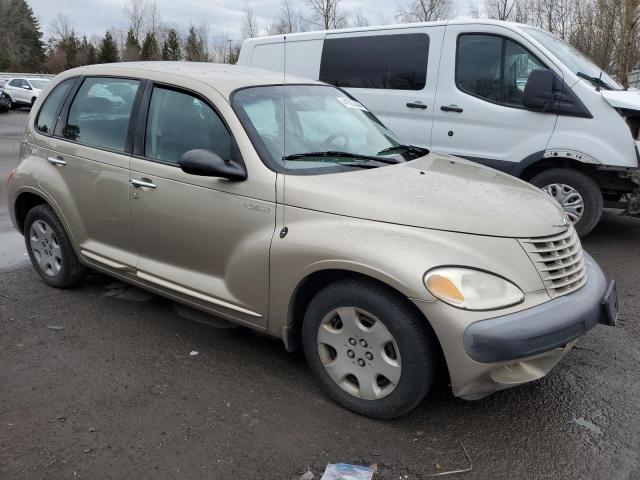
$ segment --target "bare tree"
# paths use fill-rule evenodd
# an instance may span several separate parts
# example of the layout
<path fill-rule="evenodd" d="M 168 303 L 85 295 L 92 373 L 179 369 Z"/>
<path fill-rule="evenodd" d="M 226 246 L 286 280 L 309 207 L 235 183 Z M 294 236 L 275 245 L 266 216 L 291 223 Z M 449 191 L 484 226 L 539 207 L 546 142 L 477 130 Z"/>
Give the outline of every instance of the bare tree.
<path fill-rule="evenodd" d="M 156 37 L 161 27 L 161 18 L 160 11 L 155 0 L 149 0 L 148 3 L 148 30 L 152 32 Z"/>
<path fill-rule="evenodd" d="M 515 5 L 517 0 L 485 0 L 485 5 L 486 11 L 488 18 L 498 20 L 502 20 L 504 21 L 509 20 L 514 10 Z"/>
<path fill-rule="evenodd" d="M 279 16 L 271 23 L 267 26 L 266 31 L 268 35 L 276 35 L 285 34 L 303 31 L 306 29 L 305 21 L 303 17 L 292 0 L 281 0 L 281 6 Z"/>
<path fill-rule="evenodd" d="M 307 0 L 309 5 L 311 8 L 313 15 L 308 21 L 310 23 L 326 30 L 338 28 L 345 26 L 346 20 L 346 15 L 339 8 L 339 4 L 340 0 Z"/>
<path fill-rule="evenodd" d="M 625 88 L 628 86 L 628 74 L 632 71 L 638 60 L 638 27 L 640 4 L 640 0 L 621 0 L 621 6 L 619 24 L 618 66 L 617 73 L 618 78 Z"/>
<path fill-rule="evenodd" d="M 255 37 L 259 35 L 257 21 L 253 10 L 248 3 L 245 3 L 244 14 L 242 28 L 242 32 L 243 38 L 251 38 Z"/>
<path fill-rule="evenodd" d="M 62 13 L 58 13 L 56 17 L 50 22 L 49 29 L 50 35 L 52 40 L 58 43 L 64 41 L 73 35 L 74 29 L 70 18 Z"/>
<path fill-rule="evenodd" d="M 129 19 L 131 28 L 132 28 L 137 40 L 140 41 L 149 19 L 150 8 L 152 8 L 150 0 L 127 0 L 124 7 L 124 13 Z"/>
<path fill-rule="evenodd" d="M 411 0 L 406 6 L 406 7 L 398 12 L 398 19 L 403 22 L 424 22 L 441 20 L 449 18 L 452 12 L 452 4 L 451 0 Z"/>

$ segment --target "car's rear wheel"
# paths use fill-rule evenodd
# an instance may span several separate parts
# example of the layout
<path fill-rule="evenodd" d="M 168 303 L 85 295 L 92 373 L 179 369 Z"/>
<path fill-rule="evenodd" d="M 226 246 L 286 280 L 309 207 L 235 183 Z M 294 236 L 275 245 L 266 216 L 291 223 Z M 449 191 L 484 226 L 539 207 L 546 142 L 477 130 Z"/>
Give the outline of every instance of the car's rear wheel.
<path fill-rule="evenodd" d="M 54 211 L 47 205 L 38 205 L 30 210 L 27 215 L 24 226 L 24 234 L 27 251 L 34 268 L 48 285 L 58 288 L 67 288 L 77 285 L 86 277 L 87 268 L 81 264 L 73 248 L 70 240 L 63 226 Z"/>
<path fill-rule="evenodd" d="M 6 97 L 10 104 L 10 108 L 11 110 L 16 109 L 18 105 L 17 104 L 13 102 L 12 97 L 11 99 L 10 95 L 6 94 Z"/>
<path fill-rule="evenodd" d="M 416 406 L 428 394 L 433 382 L 438 351 L 434 334 L 424 317 L 412 307 L 406 298 L 374 282 L 360 279 L 348 279 L 339 281 L 326 287 L 313 298 L 306 311 L 302 330 L 304 351 L 311 369 L 330 396 L 341 405 L 360 414 L 377 418 L 392 418 L 405 414 Z"/>
<path fill-rule="evenodd" d="M 586 235 L 597 225 L 602 215 L 604 203 L 602 193 L 597 183 L 588 175 L 579 171 L 565 168 L 556 168 L 544 171 L 532 178 L 530 182 L 552 196 L 563 208 L 568 215 L 575 227 L 577 232 L 581 237 Z"/>

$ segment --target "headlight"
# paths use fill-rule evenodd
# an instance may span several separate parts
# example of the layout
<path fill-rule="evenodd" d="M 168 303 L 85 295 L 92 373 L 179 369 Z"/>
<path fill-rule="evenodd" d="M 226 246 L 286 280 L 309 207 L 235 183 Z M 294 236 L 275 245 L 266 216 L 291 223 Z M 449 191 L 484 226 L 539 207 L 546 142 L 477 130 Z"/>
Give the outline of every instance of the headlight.
<path fill-rule="evenodd" d="M 509 307 L 520 303 L 525 299 L 522 291 L 512 283 L 500 277 L 482 271 L 459 267 L 443 267 L 434 269 L 426 273 L 424 279 L 425 286 L 431 294 L 440 300 L 455 307 L 468 310 L 491 310 Z"/>

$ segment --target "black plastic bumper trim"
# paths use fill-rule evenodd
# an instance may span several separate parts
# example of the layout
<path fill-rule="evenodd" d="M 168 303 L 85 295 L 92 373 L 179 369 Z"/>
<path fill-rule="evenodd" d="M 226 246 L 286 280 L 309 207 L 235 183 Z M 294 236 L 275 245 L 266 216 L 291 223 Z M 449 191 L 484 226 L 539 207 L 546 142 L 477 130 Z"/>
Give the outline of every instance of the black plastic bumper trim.
<path fill-rule="evenodd" d="M 585 253 L 588 276 L 587 281 L 580 289 L 567 295 L 559 297 L 535 307 L 511 314 L 473 323 L 466 328 L 463 340 L 465 351 L 473 360 L 483 363 L 493 363 L 520 359 L 543 353 L 563 346 L 584 334 L 598 323 L 608 323 L 602 302 L 608 287 L 604 273 L 593 259 Z"/>

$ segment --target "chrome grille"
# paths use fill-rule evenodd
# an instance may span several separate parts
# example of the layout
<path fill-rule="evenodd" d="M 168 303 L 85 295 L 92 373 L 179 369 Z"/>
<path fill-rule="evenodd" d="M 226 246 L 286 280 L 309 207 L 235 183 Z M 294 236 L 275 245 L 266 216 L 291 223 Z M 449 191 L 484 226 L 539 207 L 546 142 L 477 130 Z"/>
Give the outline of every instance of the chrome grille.
<path fill-rule="evenodd" d="M 587 279 L 587 272 L 584 257 L 584 253 L 578 235 L 572 225 L 565 232 L 551 236 L 520 240 L 521 244 L 535 265 L 544 283 L 546 290 L 553 298 L 571 293 L 584 285 Z"/>

